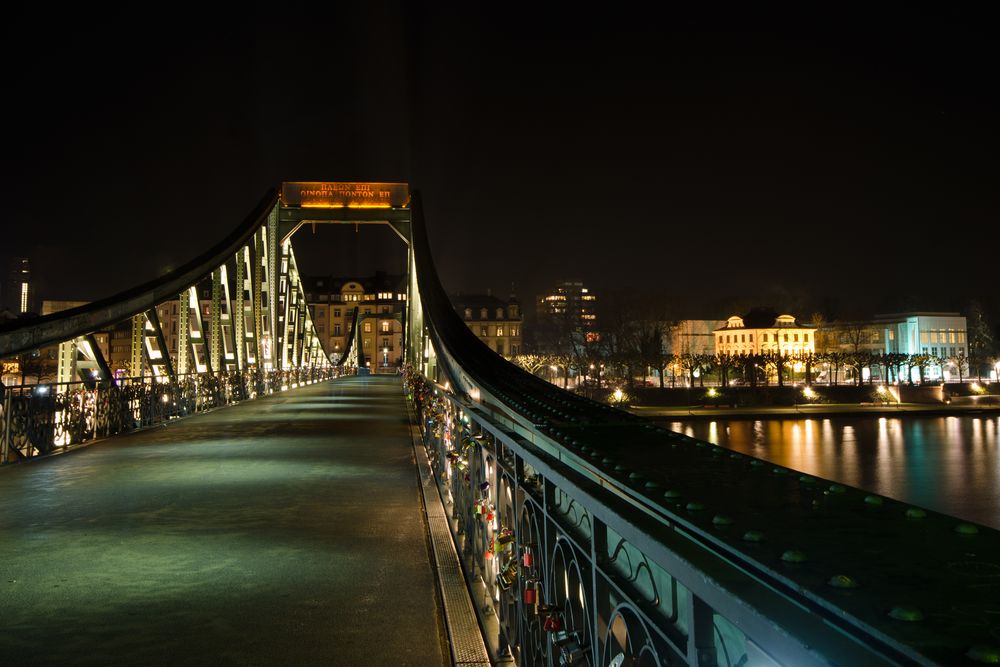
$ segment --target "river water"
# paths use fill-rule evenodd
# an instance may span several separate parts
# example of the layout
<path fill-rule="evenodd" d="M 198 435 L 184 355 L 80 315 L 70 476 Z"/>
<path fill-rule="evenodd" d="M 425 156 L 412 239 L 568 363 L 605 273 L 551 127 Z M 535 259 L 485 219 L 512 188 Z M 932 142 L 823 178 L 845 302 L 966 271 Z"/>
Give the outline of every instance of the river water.
<path fill-rule="evenodd" d="M 1000 415 L 970 416 L 849 417 L 772 419 L 724 419 L 709 421 L 668 421 L 670 429 L 797 470 L 1000 529 Z"/>

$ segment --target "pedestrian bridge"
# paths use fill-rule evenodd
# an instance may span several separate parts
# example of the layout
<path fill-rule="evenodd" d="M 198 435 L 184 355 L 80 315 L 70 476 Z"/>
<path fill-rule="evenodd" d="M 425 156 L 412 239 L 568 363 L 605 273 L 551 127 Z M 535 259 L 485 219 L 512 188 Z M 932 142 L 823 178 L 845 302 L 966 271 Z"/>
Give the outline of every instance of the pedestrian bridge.
<path fill-rule="evenodd" d="M 267 195 L 235 232 L 178 271 L 100 302 L 0 330 L 0 359 L 51 344 L 60 348 L 60 384 L 4 389 L 0 437 L 5 465 L 0 474 L 5 632 L 0 655 L 55 662 L 83 652 L 140 662 L 163 654 L 213 656 L 224 662 L 296 660 L 423 664 L 511 659 L 522 665 L 954 665 L 1000 663 L 1000 533 L 780 467 L 656 427 L 650 422 L 553 387 L 506 362 L 479 342 L 453 310 L 435 271 L 419 195 L 402 184 L 287 183 Z M 356 342 L 334 367 L 324 353 L 308 312 L 293 253 L 293 232 L 304 224 L 389 224 L 409 246 L 409 283 L 405 334 L 408 369 L 403 379 L 352 375 L 365 365 L 365 352 Z M 114 376 L 94 334 L 123 320 L 132 322 L 132 366 L 129 377 Z M 171 356 L 155 312 L 163 303 L 179 303 L 182 344 Z M 472 603 L 459 604 L 444 539 L 458 558 Z M 474 610 L 490 656 L 466 635 Z M 419 443 L 417 457 L 407 450 L 409 414 Z M 207 317 L 196 294 L 203 284 L 212 292 Z M 46 457 L 98 439 L 101 443 L 66 456 Z"/>

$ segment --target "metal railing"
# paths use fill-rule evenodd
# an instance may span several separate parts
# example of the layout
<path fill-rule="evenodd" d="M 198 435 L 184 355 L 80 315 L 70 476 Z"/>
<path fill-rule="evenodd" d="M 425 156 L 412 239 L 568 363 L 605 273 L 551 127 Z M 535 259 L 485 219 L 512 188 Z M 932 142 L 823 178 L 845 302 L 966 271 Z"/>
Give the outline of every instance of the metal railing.
<path fill-rule="evenodd" d="M 170 420 L 336 377 L 347 372 L 345 368 L 315 367 L 263 372 L 258 369 L 179 375 L 176 382 L 168 382 L 162 377 L 121 378 L 114 382 L 73 382 L 0 387 L 0 464 L 12 463 L 63 451 L 94 440 L 158 424 Z"/>

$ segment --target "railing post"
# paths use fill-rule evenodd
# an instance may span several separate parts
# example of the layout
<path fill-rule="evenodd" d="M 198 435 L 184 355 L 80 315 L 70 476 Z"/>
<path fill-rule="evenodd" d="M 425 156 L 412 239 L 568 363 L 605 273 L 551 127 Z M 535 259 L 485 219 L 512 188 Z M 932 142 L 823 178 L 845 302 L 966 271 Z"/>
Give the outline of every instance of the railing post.
<path fill-rule="evenodd" d="M 718 667 L 715 643 L 713 609 L 701 599 L 689 591 L 687 596 L 691 611 L 692 625 L 689 632 L 689 659 L 691 664 L 700 667 Z"/>
<path fill-rule="evenodd" d="M 0 458 L 0 464 L 5 464 L 8 460 L 10 441 L 11 417 L 11 393 L 10 389 L 5 389 L 3 397 L 3 423 L 2 454 L 2 458 Z"/>

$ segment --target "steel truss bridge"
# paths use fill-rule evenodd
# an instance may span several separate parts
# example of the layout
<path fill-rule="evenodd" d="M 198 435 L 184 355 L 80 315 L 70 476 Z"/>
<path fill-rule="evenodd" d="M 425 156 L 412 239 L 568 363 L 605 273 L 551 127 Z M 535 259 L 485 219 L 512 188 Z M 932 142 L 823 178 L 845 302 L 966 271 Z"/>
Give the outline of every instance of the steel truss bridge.
<path fill-rule="evenodd" d="M 0 438 L 6 463 L 65 449 L 85 441 L 343 374 L 365 366 L 356 331 L 338 366 L 330 364 L 309 315 L 290 240 L 303 224 L 389 224 L 408 245 L 409 272 L 405 340 L 408 370 L 403 387 L 416 412 L 427 456 L 450 516 L 450 525 L 468 580 L 480 582 L 492 602 L 482 613 L 493 616 L 519 665 L 685 665 L 741 667 L 783 665 L 998 664 L 1000 658 L 1000 532 L 786 469 L 657 427 L 645 420 L 564 391 L 515 367 L 483 345 L 454 311 L 435 271 L 419 195 L 402 184 L 287 183 L 266 195 L 238 229 L 214 248 L 169 275 L 92 304 L 0 330 L 0 359 L 49 345 L 59 345 L 59 384 L 5 389 L 1 402 Z M 131 364 L 126 377 L 114 377 L 94 335 L 124 321 L 131 323 Z M 179 307 L 177 356 L 168 351 L 156 310 L 166 304 Z M 198 290 L 210 294 L 207 315 Z"/>

